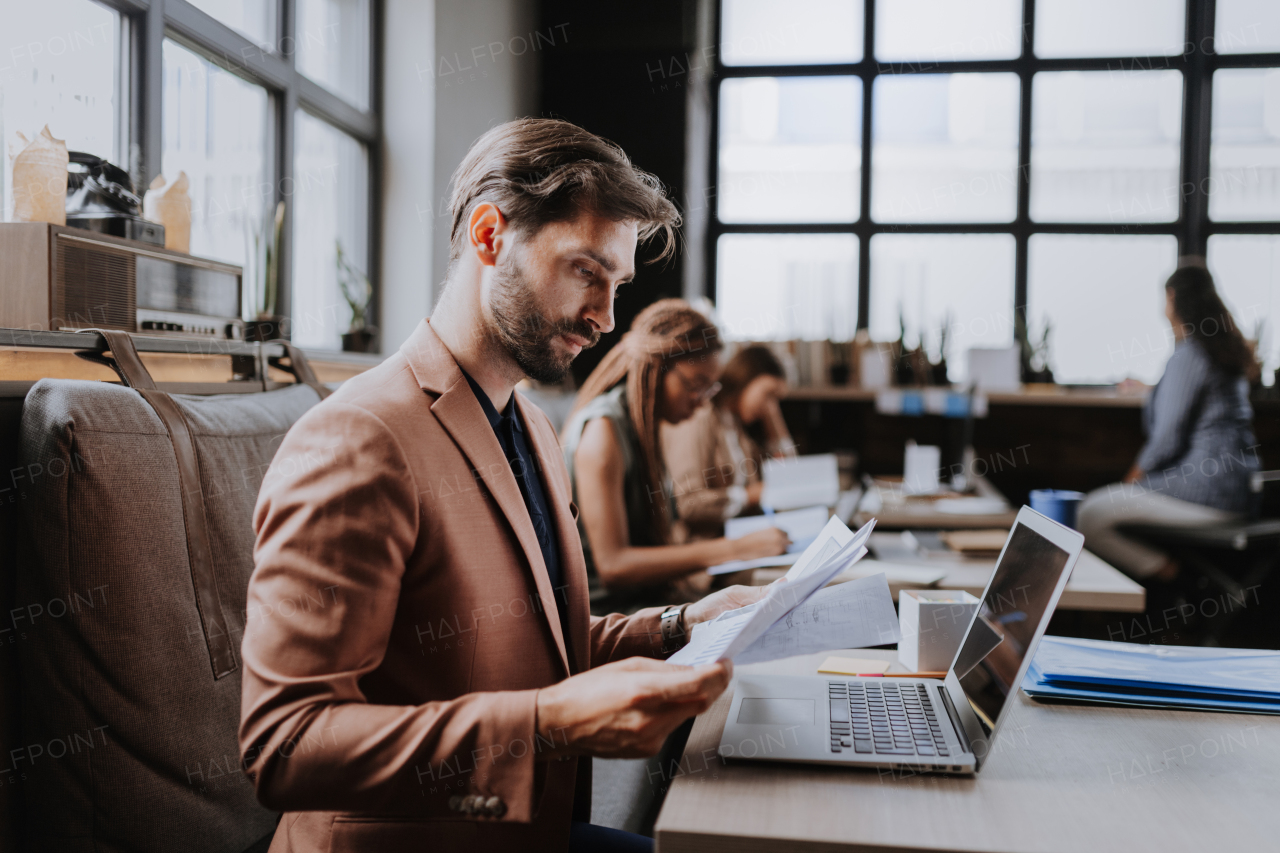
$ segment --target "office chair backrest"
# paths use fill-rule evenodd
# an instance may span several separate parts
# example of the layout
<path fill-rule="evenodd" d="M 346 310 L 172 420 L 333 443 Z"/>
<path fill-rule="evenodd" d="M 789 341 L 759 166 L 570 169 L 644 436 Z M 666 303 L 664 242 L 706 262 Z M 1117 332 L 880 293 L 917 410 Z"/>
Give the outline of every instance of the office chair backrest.
<path fill-rule="evenodd" d="M 250 516 L 265 472 L 287 429 L 321 398 L 316 388 L 301 384 L 272 392 L 207 397 L 163 395 L 165 402 L 135 376 L 134 388 L 85 381 L 40 380 L 28 394 L 21 421 L 20 457 L 26 476 L 24 510 L 28 535 L 18 544 L 16 597 L 24 640 L 18 647 L 22 700 L 17 772 L 22 773 L 21 849 L 72 851 L 185 851 L 239 853 L 272 833 L 278 817 L 260 806 L 239 761 L 237 741 L 240 701 L 239 649 L 254 539 Z"/>

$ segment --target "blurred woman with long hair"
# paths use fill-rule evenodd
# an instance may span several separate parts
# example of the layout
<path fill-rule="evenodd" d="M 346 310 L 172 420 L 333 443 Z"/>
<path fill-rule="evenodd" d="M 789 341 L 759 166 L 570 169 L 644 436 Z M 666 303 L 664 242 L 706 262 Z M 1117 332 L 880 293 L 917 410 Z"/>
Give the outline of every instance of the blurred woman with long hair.
<path fill-rule="evenodd" d="M 648 306 L 586 380 L 561 437 L 580 515 L 578 522 L 591 585 L 593 613 L 671 602 L 703 590 L 678 590 L 675 583 L 722 562 L 781 554 L 789 543 L 784 533 L 772 528 L 733 541 L 724 538 L 676 545 L 671 531 L 677 514 L 659 435 L 660 424 L 683 422 L 719 390 L 721 340 L 715 325 L 683 300 L 665 299 Z"/>
<path fill-rule="evenodd" d="M 765 459 L 795 456 L 795 446 L 783 419 L 779 401 L 788 388 L 784 370 L 776 356 L 766 346 L 752 345 L 739 350 L 725 366 L 720 378 L 721 388 L 709 406 L 701 407 L 684 423 L 663 427 L 663 448 L 673 482 L 680 519 L 695 539 L 722 536 L 725 520 L 759 508 L 763 491 L 762 469 Z"/>
<path fill-rule="evenodd" d="M 1178 562 L 1156 549 L 1121 534 L 1116 527 L 1126 524 L 1208 525 L 1239 520 L 1251 511 L 1250 479 L 1259 466 L 1249 395 L 1250 379 L 1257 366 L 1252 351 L 1218 293 L 1208 270 L 1200 266 L 1185 266 L 1172 273 L 1165 286 L 1166 312 L 1176 344 L 1162 377 L 1149 396 L 1142 416 L 1147 441 L 1123 482 L 1093 491 L 1082 504 L 1078 520 L 1088 548 L 1134 577 L 1156 585 L 1176 579 Z"/>

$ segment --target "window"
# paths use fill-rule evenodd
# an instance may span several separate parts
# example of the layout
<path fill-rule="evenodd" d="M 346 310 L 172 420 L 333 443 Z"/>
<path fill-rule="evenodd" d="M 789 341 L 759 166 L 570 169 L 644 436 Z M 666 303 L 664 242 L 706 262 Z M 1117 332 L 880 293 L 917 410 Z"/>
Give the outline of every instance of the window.
<path fill-rule="evenodd" d="M 847 335 L 851 323 L 876 339 L 920 342 L 937 359 L 945 327 L 949 377 L 962 382 L 968 347 L 1008 345 L 1024 324 L 1035 341 L 1049 328 L 1049 362 L 1059 382 L 1104 384 L 1127 376 L 1155 380 L 1169 352 L 1160 285 L 1184 256 L 1205 256 L 1242 322 L 1267 319 L 1261 349 L 1271 374 L 1280 359 L 1280 310 L 1274 302 L 1280 237 L 1280 4 L 1266 0 L 894 0 L 781 4 L 759 0 L 718 0 L 720 49 L 709 83 L 716 146 L 708 151 L 717 186 L 688 211 L 706 233 L 706 289 L 721 311 L 728 337 L 763 340 Z"/>
<path fill-rule="evenodd" d="M 276 0 L 189 0 L 192 4 L 213 18 L 245 36 L 257 46 L 270 48 L 275 40 L 276 26 L 275 14 L 277 6 Z"/>
<path fill-rule="evenodd" d="M 1207 263 L 1228 308 L 1245 337 L 1258 342 L 1258 356 L 1263 365 L 1264 381 L 1272 385 L 1276 371 L 1280 366 L 1280 235 L 1214 235 L 1208 239 Z"/>
<path fill-rule="evenodd" d="M 1119 72 L 1043 72 L 1036 75 L 1033 84 L 1031 218 L 1037 221 L 1095 222 L 1172 221 L 1178 219 L 1182 80 L 1178 70 Z"/>
<path fill-rule="evenodd" d="M 253 233 L 260 233 L 274 214 L 275 195 L 268 171 L 269 98 L 265 90 L 234 75 L 169 39 L 164 42 L 163 137 L 162 172 L 170 182 L 183 172 L 187 175 L 192 206 L 191 253 L 243 266 L 248 260 Z"/>
<path fill-rule="evenodd" d="M 719 200 L 722 220 L 736 222 L 851 222 L 857 218 L 859 205 L 861 122 L 861 81 L 853 77 L 791 78 L 752 77 L 729 80 L 722 89 Z"/>
<path fill-rule="evenodd" d="M 1012 221 L 1016 215 L 1018 83 L 1016 75 L 1006 74 L 886 75 L 876 78 L 873 118 L 872 191 L 872 217 L 879 222 L 939 222 Z"/>
<path fill-rule="evenodd" d="M 297 0 L 296 60 L 299 71 L 359 107 L 366 108 L 369 102 L 369 0 Z"/>
<path fill-rule="evenodd" d="M 20 131 L 29 141 L 47 125 L 55 138 L 65 140 L 69 150 L 93 153 L 118 163 L 123 161 L 121 109 L 120 52 L 122 20 L 117 13 L 90 0 L 43 0 L 7 5 L 4 14 L 5 25 L 0 38 L 0 157 L 3 161 L 3 211 L 7 220 L 13 209 L 12 163 L 9 151 Z"/>
<path fill-rule="evenodd" d="M 1172 332 L 1165 317 L 1163 283 L 1177 266 L 1177 241 L 1172 235 L 1128 236 L 1065 234 L 1038 234 L 1031 237 L 1027 316 L 1032 338 L 1038 340 L 1047 323 L 1050 331 L 1050 364 L 1059 383 L 1113 382 L 1129 377 L 1152 383 L 1159 379 L 1164 362 L 1172 351 Z"/>
<path fill-rule="evenodd" d="M 140 195 L 159 174 L 171 181 L 186 172 L 192 204 L 191 253 L 244 267 L 246 320 L 258 312 L 252 295 L 261 289 L 264 251 L 279 203 L 286 205 L 277 263 L 280 280 L 274 314 L 292 318 L 305 346 L 339 348 L 351 313 L 338 291 L 334 255 L 339 239 L 352 264 L 367 274 L 373 285 L 370 322 L 376 325 L 378 252 L 370 221 L 379 182 L 370 174 L 370 154 L 380 143 L 372 70 L 375 3 L 370 0 L 162 0 L 162 27 L 149 26 L 148 4 L 129 0 L 32 0 L 7 4 L 0 30 L 0 134 L 5 150 L 0 181 L 6 219 L 12 212 L 12 171 L 7 149 L 19 130 L 29 137 L 47 124 L 53 137 L 66 140 L 69 149 L 103 156 L 128 171 Z M 160 92 L 155 111 L 147 95 Z M 158 54 L 159 64 L 144 60 Z"/>
<path fill-rule="evenodd" d="M 292 341 L 306 347 L 341 348 L 341 334 L 348 331 L 351 313 L 339 287 L 337 271 L 337 247 L 341 245 L 345 261 L 361 271 L 368 271 L 368 159 L 363 145 L 320 119 L 300 111 L 296 118 L 295 178 L 292 199 L 294 206 L 294 238 L 297 255 L 294 268 Z"/>
<path fill-rule="evenodd" d="M 1014 237 L 1002 234 L 878 234 L 872 237 L 871 252 L 872 267 L 870 332 L 876 340 L 896 340 L 903 325 L 914 331 L 913 345 L 923 334 L 925 347 L 935 360 L 941 355 L 948 359 L 949 378 L 959 383 L 965 379 L 965 350 L 975 346 L 990 347 L 1007 346 L 1013 342 L 1015 322 L 1013 308 L 1015 260 Z M 943 351 L 943 329 L 947 346 Z"/>
<path fill-rule="evenodd" d="M 718 305 L 720 319 L 730 340 L 851 340 L 857 327 L 857 238 L 847 235 L 726 235 L 720 239 L 720 268 L 725 280 L 734 282 Z"/>
<path fill-rule="evenodd" d="M 1213 110 L 1209 213 L 1214 220 L 1280 220 L 1280 68 L 1272 69 L 1225 69 L 1215 72 L 1213 82 Z"/>

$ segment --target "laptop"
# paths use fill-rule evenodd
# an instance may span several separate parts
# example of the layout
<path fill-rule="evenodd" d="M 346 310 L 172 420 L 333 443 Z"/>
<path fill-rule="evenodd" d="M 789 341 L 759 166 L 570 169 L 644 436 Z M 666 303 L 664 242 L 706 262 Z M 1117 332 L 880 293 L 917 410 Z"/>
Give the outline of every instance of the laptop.
<path fill-rule="evenodd" d="M 796 676 L 741 674 L 734 679 L 735 693 L 718 750 L 724 758 L 880 767 L 906 771 L 972 774 L 980 770 L 1055 608 L 1083 546 L 1083 535 L 1023 506 L 1018 515 L 945 679 L 900 677 Z"/>

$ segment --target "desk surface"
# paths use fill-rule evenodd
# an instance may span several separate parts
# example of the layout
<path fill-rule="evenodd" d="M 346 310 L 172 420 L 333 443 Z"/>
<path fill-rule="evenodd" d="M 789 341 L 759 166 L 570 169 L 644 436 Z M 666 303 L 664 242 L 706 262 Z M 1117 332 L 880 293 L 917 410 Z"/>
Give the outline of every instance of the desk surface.
<path fill-rule="evenodd" d="M 754 853 L 758 851 L 818 851 L 959 850 L 1001 853 L 1117 853 L 1273 849 L 1280 832 L 1280 811 L 1274 808 L 1275 791 L 1280 790 L 1280 717 L 1091 706 L 1047 705 L 1033 702 L 1019 691 L 986 765 L 976 777 L 906 776 L 885 771 L 749 762 L 722 763 L 715 753 L 732 698 L 732 687 L 696 722 L 655 828 L 659 853 Z M 742 667 L 741 672 L 814 673 L 825 653 Z M 893 658 L 896 653 L 860 650 L 856 656 Z"/>
<path fill-rule="evenodd" d="M 1085 549 L 1081 554 L 1057 606 L 1058 610 L 1122 612 L 1139 613 L 1145 611 L 1145 588 Z M 994 568 L 994 560 L 961 560 L 943 561 L 923 557 L 909 560 L 895 557 L 892 563 L 915 565 L 943 570 L 947 573 L 935 586 L 940 589 L 963 590 L 980 597 Z M 785 569 L 756 569 L 749 582 L 754 585 L 765 585 L 785 574 Z M 868 557 L 858 567 L 864 569 L 876 561 Z"/>

